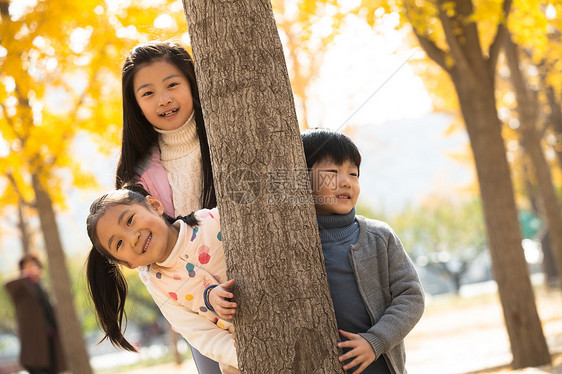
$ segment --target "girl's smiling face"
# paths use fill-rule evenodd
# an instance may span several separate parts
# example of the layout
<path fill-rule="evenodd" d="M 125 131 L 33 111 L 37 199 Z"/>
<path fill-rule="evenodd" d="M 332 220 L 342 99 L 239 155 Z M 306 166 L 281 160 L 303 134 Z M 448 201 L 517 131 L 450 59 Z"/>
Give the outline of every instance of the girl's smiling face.
<path fill-rule="evenodd" d="M 193 102 L 191 90 L 188 79 L 185 76 L 174 64 L 170 63 L 163 59 L 160 59 L 145 65 L 139 68 L 134 77 L 133 84 L 135 96 L 137 102 L 147 120 L 154 126 L 162 130 L 173 130 L 182 126 L 189 118 L 193 112 Z"/>
<path fill-rule="evenodd" d="M 110 207 L 100 218 L 96 227 L 96 231 L 101 244 L 108 252 L 112 256 L 120 262 L 130 268 L 134 268 L 164 261 L 170 254 L 178 238 L 178 229 L 168 224 L 162 217 L 163 211 L 162 203 L 147 195 L 148 206 L 140 204 L 120 204 Z"/>

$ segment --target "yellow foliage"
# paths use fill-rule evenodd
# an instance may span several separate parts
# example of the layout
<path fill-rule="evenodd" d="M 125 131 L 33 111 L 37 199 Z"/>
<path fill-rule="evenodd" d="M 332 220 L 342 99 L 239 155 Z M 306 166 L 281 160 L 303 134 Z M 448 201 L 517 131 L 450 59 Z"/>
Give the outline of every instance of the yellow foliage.
<path fill-rule="evenodd" d="M 3 190 L 1 198 L 3 205 L 16 204 L 18 199 L 17 190 L 25 201 L 32 202 L 34 197 L 31 187 L 31 175 L 37 175 L 54 202 L 62 209 L 65 205 L 65 191 L 69 188 L 91 188 L 96 186 L 96 179 L 88 169 L 89 165 L 81 165 L 73 153 L 76 136 L 84 133 L 91 134 L 107 153 L 119 145 L 122 120 L 120 82 L 120 68 L 126 52 L 141 40 L 176 37 L 185 30 L 185 19 L 182 10 L 175 1 L 163 0 L 148 6 L 136 4 L 123 8 L 92 0 L 37 0 L 20 13 L 14 14 L 15 7 L 10 6 L 10 14 L 1 14 L 0 29 L 0 134 L 2 142 L 9 146 L 9 154 L 0 156 L 0 175 L 12 176 L 16 184 L 2 183 Z M 172 22 L 160 29 L 154 27 L 154 20 L 171 9 Z"/>

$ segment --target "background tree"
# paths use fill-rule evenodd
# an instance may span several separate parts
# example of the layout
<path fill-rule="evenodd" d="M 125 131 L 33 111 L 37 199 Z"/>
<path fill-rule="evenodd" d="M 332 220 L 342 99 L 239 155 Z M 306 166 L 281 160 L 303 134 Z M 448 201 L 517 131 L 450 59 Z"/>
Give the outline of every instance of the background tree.
<path fill-rule="evenodd" d="M 562 213 L 555 189 L 550 168 L 545 156 L 541 142 L 543 138 L 544 131 L 541 127 L 541 123 L 539 115 L 542 106 L 539 101 L 539 92 L 531 88 L 529 80 L 522 71 L 524 67 L 520 58 L 520 49 L 510 36 L 506 42 L 505 55 L 510 71 L 510 80 L 513 86 L 517 103 L 517 110 L 519 119 L 517 130 L 521 137 L 520 143 L 531 161 L 539 189 L 540 203 L 538 208 L 549 230 L 549 237 L 551 246 L 557 265 L 558 273 L 562 273 Z"/>
<path fill-rule="evenodd" d="M 57 303 L 57 311 L 63 345 L 71 372 L 88 374 L 91 370 L 82 334 L 82 326 L 76 315 L 71 284 L 56 218 L 57 209 L 65 209 L 66 197 L 65 191 L 70 185 L 81 190 L 97 185 L 92 175 L 84 169 L 72 152 L 77 136 L 85 132 L 93 136 L 103 148 L 118 144 L 121 119 L 120 107 L 119 72 L 125 52 L 140 40 L 154 39 L 143 28 L 159 19 L 163 6 L 170 7 L 171 1 L 154 1 L 152 6 L 132 4 L 126 8 L 94 1 L 75 2 L 42 0 L 26 4 L 16 1 L 0 0 L 0 129 L 2 146 L 9 152 L 0 156 L 0 174 L 6 178 L 1 199 L 4 203 L 17 205 L 20 201 L 34 209 L 38 216 L 46 250 L 51 283 Z M 175 21 L 168 15 L 167 24 L 173 26 Z M 176 4 L 176 12 L 182 8 Z"/>
<path fill-rule="evenodd" d="M 311 87 L 318 76 L 323 62 L 325 54 L 340 31 L 345 13 L 341 11 L 337 1 L 331 0 L 324 1 L 310 0 L 273 0 L 272 5 L 279 32 L 285 48 L 285 54 L 292 88 L 297 104 L 301 129 L 309 128 L 309 114 L 308 109 L 311 96 Z"/>
<path fill-rule="evenodd" d="M 511 177 L 502 135 L 502 126 L 498 118 L 495 94 L 495 76 L 498 57 L 507 34 L 505 22 L 512 4 L 511 0 L 477 3 L 470 0 L 436 1 L 415 1 L 405 0 L 394 3 L 404 18 L 411 26 L 418 41 L 428 56 L 448 74 L 453 84 L 468 134 L 476 167 L 495 279 L 497 283 L 507 329 L 511 344 L 515 368 L 538 365 L 550 362 L 550 357 L 534 301 L 534 295 L 521 243 L 522 238 L 518 220 Z M 362 6 L 374 11 L 379 2 L 363 1 Z"/>
<path fill-rule="evenodd" d="M 217 192 L 229 276 L 238 280 L 235 292 L 239 307 L 235 319 L 237 348 L 241 372 L 249 373 L 341 373 L 342 369 L 337 359 L 337 329 L 325 272 L 300 135 L 284 58 L 270 2 L 266 0 L 252 0 L 218 3 L 211 0 L 185 0 L 184 5 L 192 42 L 204 116 L 208 130 L 215 185 L 219 187 Z"/>

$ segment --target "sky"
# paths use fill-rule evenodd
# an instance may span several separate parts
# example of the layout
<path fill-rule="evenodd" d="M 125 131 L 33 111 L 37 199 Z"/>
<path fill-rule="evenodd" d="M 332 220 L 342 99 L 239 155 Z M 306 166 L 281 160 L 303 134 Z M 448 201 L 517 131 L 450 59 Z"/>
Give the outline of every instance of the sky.
<path fill-rule="evenodd" d="M 473 171 L 455 161 L 449 155 L 465 150 L 468 140 L 464 130 L 445 136 L 452 119 L 446 115 L 433 113 L 431 102 L 420 78 L 415 75 L 407 61 L 423 57 L 421 49 L 405 46 L 403 33 L 391 30 L 398 19 L 391 16 L 374 31 L 359 21 L 350 23 L 336 39 L 332 50 L 327 53 L 318 80 L 314 85 L 310 105 L 310 127 L 320 126 L 348 133 L 357 144 L 363 156 L 360 203 L 370 205 L 376 211 L 397 212 L 407 204 L 419 202 L 426 196 L 436 192 L 453 196 L 459 190 L 473 182 Z M 99 191 L 68 191 L 69 209 L 59 215 L 59 225 L 65 249 L 69 255 L 88 251 L 88 241 L 84 224 L 90 202 L 101 193 L 112 188 L 115 168 L 118 160 L 118 148 L 105 157 L 98 153 L 95 146 L 85 136 L 76 140 L 76 156 L 96 174 L 101 186 Z M 3 249 L 0 253 L 0 269 L 13 269 L 21 252 L 17 238 L 4 238 Z"/>

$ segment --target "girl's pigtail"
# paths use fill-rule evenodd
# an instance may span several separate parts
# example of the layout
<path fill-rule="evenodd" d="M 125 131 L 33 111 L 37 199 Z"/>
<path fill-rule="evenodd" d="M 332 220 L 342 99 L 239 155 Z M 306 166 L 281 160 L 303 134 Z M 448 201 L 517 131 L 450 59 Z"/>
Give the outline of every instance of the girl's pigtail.
<path fill-rule="evenodd" d="M 87 260 L 87 279 L 89 291 L 95 306 L 98 319 L 102 329 L 105 333 L 104 339 L 108 338 L 113 345 L 129 351 L 137 352 L 137 349 L 130 344 L 122 334 L 123 318 L 125 315 L 125 327 L 126 325 L 125 300 L 127 295 L 127 284 L 125 279 L 119 268 L 115 263 L 104 256 L 93 246 Z"/>
<path fill-rule="evenodd" d="M 179 216 L 175 219 L 177 220 L 181 220 L 185 222 L 188 225 L 192 227 L 198 226 L 199 223 L 196 217 L 195 216 L 195 212 L 193 212 L 187 216 Z"/>

